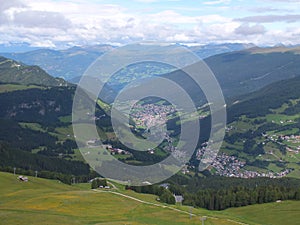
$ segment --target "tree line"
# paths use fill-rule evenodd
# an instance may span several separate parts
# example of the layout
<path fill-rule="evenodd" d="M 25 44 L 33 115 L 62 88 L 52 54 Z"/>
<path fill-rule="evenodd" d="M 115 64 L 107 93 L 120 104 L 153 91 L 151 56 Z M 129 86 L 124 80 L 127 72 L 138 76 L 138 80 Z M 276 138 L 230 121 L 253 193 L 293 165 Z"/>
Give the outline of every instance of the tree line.
<path fill-rule="evenodd" d="M 156 195 L 158 196 L 158 200 L 161 202 L 169 204 L 175 204 L 175 198 L 173 194 L 170 190 L 160 186 L 156 185 L 150 185 L 146 186 L 126 186 L 125 189 L 128 190 L 132 190 L 139 193 L 152 194 Z"/>
<path fill-rule="evenodd" d="M 78 176 L 83 175 L 89 175 L 90 171 L 89 165 L 79 161 L 74 161 L 62 159 L 54 157 L 50 157 L 38 154 L 33 154 L 29 152 L 16 149 L 12 148 L 6 143 L 0 141 L 0 157 L 1 159 L 0 164 L 0 168 L 10 167 L 11 168 L 16 167 L 24 170 L 33 171 L 46 171 L 65 174 Z"/>
<path fill-rule="evenodd" d="M 278 200 L 300 200 L 300 188 L 279 187 L 275 186 L 262 186 L 254 188 L 249 188 L 238 186 L 240 187 L 231 188 L 223 190 L 211 190 L 213 189 L 199 190 L 196 194 L 188 193 L 184 193 L 184 199 L 183 204 L 192 206 L 196 207 L 205 208 L 211 210 L 223 210 L 227 208 L 234 207 L 238 207 L 250 205 L 274 202 Z"/>
<path fill-rule="evenodd" d="M 167 180 L 168 185 L 167 189 L 158 185 L 135 187 L 130 186 L 126 188 L 141 193 L 145 193 L 157 195 L 164 202 L 168 203 L 171 202 L 162 197 L 162 193 L 168 196 L 175 194 L 184 196 L 183 204 L 195 207 L 204 208 L 211 210 L 223 210 L 232 207 L 239 207 L 243 206 L 273 202 L 280 200 L 300 200 L 300 180 L 293 178 L 283 178 L 279 179 L 263 178 L 256 178 L 248 179 L 221 177 L 219 176 L 201 177 L 197 175 L 193 177 L 179 175 L 175 175 Z"/>

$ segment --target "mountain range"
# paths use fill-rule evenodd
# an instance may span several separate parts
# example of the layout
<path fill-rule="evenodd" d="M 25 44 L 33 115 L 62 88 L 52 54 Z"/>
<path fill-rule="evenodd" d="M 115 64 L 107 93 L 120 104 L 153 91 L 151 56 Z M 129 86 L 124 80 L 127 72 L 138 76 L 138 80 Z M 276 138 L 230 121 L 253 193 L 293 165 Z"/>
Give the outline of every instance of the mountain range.
<path fill-rule="evenodd" d="M 215 74 L 224 91 L 228 107 L 228 124 L 229 130 L 226 135 L 224 144 L 221 151 L 227 154 L 235 155 L 241 160 L 246 162 L 247 168 L 265 171 L 269 170 L 280 171 L 287 168 L 292 170 L 291 176 L 298 177 L 299 171 L 298 165 L 295 161 L 297 146 L 284 139 L 280 145 L 278 140 L 284 136 L 293 137 L 299 135 L 299 103 L 300 95 L 299 91 L 300 75 L 297 70 L 300 61 L 299 48 L 276 47 L 278 48 L 255 48 L 212 56 L 205 60 Z M 85 168 L 74 141 L 71 124 L 72 97 L 76 88 L 61 79 L 54 78 L 37 66 L 30 66 L 2 57 L 0 61 L 0 97 L 2 106 L 0 112 L 0 120 L 1 126 L 0 141 L 6 143 L 7 147 L 3 148 L 2 154 L 6 159 L 6 163 L 1 161 L 1 168 L 13 166 L 12 161 L 20 163 L 17 167 L 47 170 L 60 173 L 65 173 L 66 167 L 60 167 L 54 168 L 47 163 L 47 157 L 58 159 L 59 166 L 64 164 L 65 160 L 71 160 L 69 167 L 74 163 L 75 168 Z M 97 122 L 101 136 L 108 141 L 111 137 L 111 128 L 110 117 L 106 114 L 108 105 L 98 105 L 96 116 L 107 116 Z M 193 92 L 193 87 L 179 71 L 174 71 L 163 75 L 182 85 L 193 98 L 197 99 L 198 92 Z M 145 156 L 132 152 L 134 159 L 154 161 L 162 158 L 152 155 Z M 267 141 L 270 135 L 276 135 L 276 142 Z M 18 155 L 28 159 L 28 162 L 17 160 Z M 254 141 L 248 145 L 244 143 L 248 139 Z M 71 173 L 83 174 L 79 169 Z M 35 162 L 31 166 L 29 162 Z M 273 149 L 272 154 L 269 149 Z M 86 168 L 83 173 L 87 173 Z"/>
<path fill-rule="evenodd" d="M 45 70 L 46 72 L 55 77 L 60 77 L 68 81 L 74 82 L 78 81 L 78 78 L 82 76 L 85 71 L 95 60 L 106 52 L 116 48 L 115 46 L 107 45 L 97 45 L 93 46 L 78 46 L 63 50 L 41 49 L 26 52 L 10 53 L 12 52 L 6 53 L 4 52 L 0 54 L 5 57 L 19 61 L 29 65 L 35 65 L 39 66 Z M 212 44 L 200 46 L 187 47 L 201 58 L 206 58 L 213 55 L 228 52 L 236 51 L 246 49 L 255 46 L 251 44 L 232 44 Z"/>

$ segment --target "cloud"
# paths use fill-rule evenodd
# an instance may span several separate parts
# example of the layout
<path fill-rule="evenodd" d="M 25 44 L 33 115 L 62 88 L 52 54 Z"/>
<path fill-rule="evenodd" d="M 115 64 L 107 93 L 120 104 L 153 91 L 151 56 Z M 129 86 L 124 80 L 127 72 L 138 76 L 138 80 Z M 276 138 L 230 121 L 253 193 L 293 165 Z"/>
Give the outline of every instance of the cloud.
<path fill-rule="evenodd" d="M 19 8 L 25 7 L 25 4 L 19 0 L 0 0 L 0 13 L 10 8 L 16 7 Z"/>
<path fill-rule="evenodd" d="M 0 0 L 0 25 L 6 23 L 8 23 L 12 16 L 11 9 L 22 8 L 26 8 L 26 5 L 21 2 L 22 1 L 16 0 L 7 1 L 5 0 Z"/>
<path fill-rule="evenodd" d="M 0 6 L 0 21 L 2 26 L 8 25 L 12 27 L 13 26 L 21 26 L 31 28 L 47 28 L 66 29 L 70 28 L 72 24 L 64 15 L 58 12 L 45 11 L 33 10 L 27 5 L 23 2 L 19 0 L 12 0 L 8 1 L 4 0 L 0 0 L 2 4 Z"/>
<path fill-rule="evenodd" d="M 262 23 L 266 23 L 283 22 L 291 23 L 295 22 L 300 21 L 300 14 L 291 14 L 289 15 L 270 15 L 256 16 L 252 16 L 241 18 L 236 19 L 236 21 L 247 22 Z"/>
<path fill-rule="evenodd" d="M 30 10 L 26 10 L 18 13 L 15 13 L 13 22 L 16 26 L 33 27 L 40 28 L 38 27 L 46 28 L 67 29 L 69 29 L 72 25 L 73 24 L 69 20 L 65 18 L 65 16 L 60 13 L 55 12 L 37 11 Z"/>
<path fill-rule="evenodd" d="M 276 2 L 291 3 L 300 3 L 300 0 L 263 0 L 266 2 Z"/>
<path fill-rule="evenodd" d="M 162 2 L 164 1 L 160 0 L 133 0 L 136 2 L 147 3 Z M 166 2 L 177 2 L 181 0 L 179 0 L 163 0 Z"/>
<path fill-rule="evenodd" d="M 237 34 L 244 35 L 255 35 L 264 34 L 266 31 L 265 27 L 261 25 L 258 24 L 251 26 L 248 24 L 242 24 L 242 25 L 235 29 L 235 33 Z"/>
<path fill-rule="evenodd" d="M 136 2 L 147 3 L 151 3 L 159 1 L 160 0 L 135 0 Z"/>
<path fill-rule="evenodd" d="M 284 9 L 280 8 L 282 9 L 271 7 L 254 7 L 256 8 L 252 8 L 248 9 L 248 11 L 258 13 L 262 13 L 277 12 L 290 12 L 292 11 L 288 9 Z"/>
<path fill-rule="evenodd" d="M 217 1 L 213 1 L 203 2 L 204 5 L 213 5 L 224 4 L 228 4 L 232 1 L 230 0 L 215 0 Z"/>
<path fill-rule="evenodd" d="M 143 11 L 137 11 L 129 8 L 128 4 L 119 1 L 119 5 L 115 4 L 105 4 L 101 1 L 69 0 L 45 0 L 41 1 L 29 0 L 0 0 L 0 43 L 7 42 L 19 43 L 26 42 L 34 46 L 40 46 L 54 48 L 62 48 L 67 46 L 108 43 L 126 44 L 132 42 L 148 40 L 164 42 L 165 41 L 182 43 L 239 42 L 248 43 L 252 42 L 256 44 L 281 42 L 285 40 L 300 44 L 299 35 L 299 30 L 295 29 L 285 30 L 286 26 L 279 24 L 264 27 L 259 23 L 284 22 L 300 21 L 300 15 L 280 15 L 286 9 L 292 8 L 287 5 L 281 10 L 278 3 L 268 6 L 263 5 L 254 9 L 252 3 L 252 12 L 261 13 L 277 11 L 279 15 L 259 15 L 235 19 L 228 12 L 237 10 L 249 16 L 249 9 L 230 0 L 207 0 L 197 8 L 187 2 L 182 8 L 179 3 L 173 5 L 164 3 L 179 0 L 133 0 L 147 3 L 157 2 L 150 7 L 135 3 L 137 5 L 142 5 Z M 288 23 L 289 27 L 298 24 Z"/>

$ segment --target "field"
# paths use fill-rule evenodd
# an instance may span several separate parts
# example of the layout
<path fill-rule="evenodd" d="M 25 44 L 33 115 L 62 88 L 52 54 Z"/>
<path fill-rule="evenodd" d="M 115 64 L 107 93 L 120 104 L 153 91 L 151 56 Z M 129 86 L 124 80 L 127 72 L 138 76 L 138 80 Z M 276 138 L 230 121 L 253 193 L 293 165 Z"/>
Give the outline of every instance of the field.
<path fill-rule="evenodd" d="M 33 88 L 37 88 L 42 89 L 43 87 L 35 85 L 27 85 L 11 84 L 0 84 L 0 93 L 10 92 L 20 90 L 25 90 Z"/>
<path fill-rule="evenodd" d="M 285 202 L 272 203 L 257 205 L 249 206 L 245 207 L 228 209 L 223 212 L 231 216 L 236 216 L 242 220 L 247 221 L 252 224 L 252 223 L 257 224 L 264 224 L 273 225 L 277 224 L 294 225 L 300 225 L 300 202 L 296 201 L 283 201 Z"/>
<path fill-rule="evenodd" d="M 135 193 L 135 192 L 122 190 L 121 185 L 116 185 L 118 190 L 103 191 L 99 190 L 95 191 L 89 189 L 89 184 L 82 184 L 70 186 L 63 184 L 58 181 L 29 177 L 29 182 L 22 182 L 18 181 L 17 176 L 6 173 L 0 173 L 0 209 L 1 225 L 36 224 L 42 225 L 71 224 L 133 224 L 201 224 L 200 217 L 207 216 L 205 224 L 209 225 L 254 224 L 270 224 L 274 225 L 279 224 L 299 224 L 300 216 L 300 202 L 286 202 L 260 205 L 231 209 L 219 212 L 200 209 L 192 209 L 193 216 L 190 218 L 190 207 L 177 205 L 173 206 L 162 204 L 156 201 L 155 196 Z"/>

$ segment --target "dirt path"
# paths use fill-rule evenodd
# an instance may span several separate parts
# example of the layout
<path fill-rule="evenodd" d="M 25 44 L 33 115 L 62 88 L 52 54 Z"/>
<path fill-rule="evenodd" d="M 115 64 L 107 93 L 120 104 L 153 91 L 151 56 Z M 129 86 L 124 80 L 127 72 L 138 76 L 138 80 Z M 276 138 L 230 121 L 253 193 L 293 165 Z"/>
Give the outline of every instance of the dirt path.
<path fill-rule="evenodd" d="M 169 206 L 149 202 L 127 195 L 115 191 L 103 190 L 94 189 L 92 190 L 96 192 L 107 193 L 111 193 L 117 195 L 133 200 L 144 204 L 151 205 L 158 207 L 165 208 L 163 209 L 168 209 L 182 213 L 189 215 L 195 216 L 196 217 L 200 217 L 200 215 L 198 215 L 182 210 Z M 247 224 L 240 222 L 229 219 L 226 220 L 236 224 L 247 225 Z M 214 217 L 206 216 L 206 218 L 217 220 L 220 218 Z"/>

